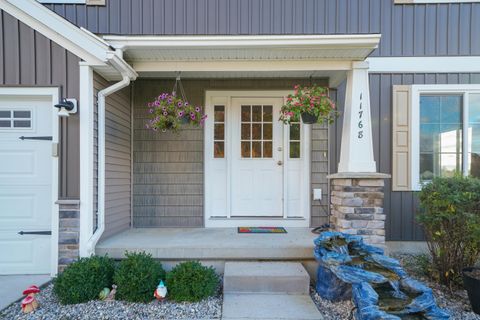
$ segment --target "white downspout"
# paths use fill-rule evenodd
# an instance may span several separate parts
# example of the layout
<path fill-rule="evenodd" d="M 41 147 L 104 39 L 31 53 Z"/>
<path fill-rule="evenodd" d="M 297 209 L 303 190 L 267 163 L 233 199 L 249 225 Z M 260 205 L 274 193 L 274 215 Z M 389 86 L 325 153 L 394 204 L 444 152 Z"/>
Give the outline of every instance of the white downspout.
<path fill-rule="evenodd" d="M 105 101 L 106 97 L 128 86 L 131 81 L 130 75 L 112 59 L 111 62 L 114 68 L 118 70 L 122 75 L 122 80 L 98 92 L 98 170 L 98 217 L 97 228 L 88 241 L 86 245 L 86 251 L 88 252 L 88 256 L 94 254 L 96 245 L 105 230 Z"/>

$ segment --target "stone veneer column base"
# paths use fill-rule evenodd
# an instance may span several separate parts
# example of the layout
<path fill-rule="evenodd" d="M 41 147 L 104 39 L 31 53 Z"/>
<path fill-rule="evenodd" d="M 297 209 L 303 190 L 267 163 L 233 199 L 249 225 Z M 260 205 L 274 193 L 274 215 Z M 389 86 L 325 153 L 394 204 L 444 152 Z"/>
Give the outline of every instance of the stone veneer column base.
<path fill-rule="evenodd" d="M 328 176 L 331 182 L 331 219 L 332 227 L 337 231 L 343 232 L 348 234 L 359 235 L 363 237 L 366 243 L 379 246 L 385 246 L 385 222 L 386 214 L 383 209 L 384 187 L 384 180 L 391 177 L 390 175 L 378 173 L 339 173 Z"/>
<path fill-rule="evenodd" d="M 78 259 L 79 255 L 79 240 L 80 218 L 80 211 L 79 200 L 60 200 L 56 202 L 59 204 L 59 239 L 58 248 L 59 252 L 58 259 L 58 272 L 62 272 L 67 265 Z"/>

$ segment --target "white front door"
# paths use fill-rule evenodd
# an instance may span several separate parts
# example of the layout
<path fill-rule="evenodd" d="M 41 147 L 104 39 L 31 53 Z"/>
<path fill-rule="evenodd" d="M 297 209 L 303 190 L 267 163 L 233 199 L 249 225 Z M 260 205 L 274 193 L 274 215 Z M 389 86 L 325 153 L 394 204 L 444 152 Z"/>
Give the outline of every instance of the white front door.
<path fill-rule="evenodd" d="M 233 98 L 232 103 L 232 114 L 230 120 L 232 127 L 232 162 L 231 173 L 232 179 L 231 206 L 231 216 L 270 217 L 274 216 L 283 217 L 283 148 L 283 125 L 278 119 L 280 108 L 284 99 L 278 98 Z"/>
<path fill-rule="evenodd" d="M 51 232 L 52 202 L 52 142 L 49 138 L 52 134 L 52 106 L 51 97 L 22 97 L 2 96 L 0 100 L 0 274 L 45 274 L 51 272 L 51 236 L 46 232 Z M 45 234 L 38 234 L 39 230 Z"/>

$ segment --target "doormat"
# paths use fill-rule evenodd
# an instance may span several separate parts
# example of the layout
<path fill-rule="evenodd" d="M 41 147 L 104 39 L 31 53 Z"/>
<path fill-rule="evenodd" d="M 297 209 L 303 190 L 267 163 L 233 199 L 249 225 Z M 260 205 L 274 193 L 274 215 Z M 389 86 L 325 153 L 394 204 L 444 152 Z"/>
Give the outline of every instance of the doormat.
<path fill-rule="evenodd" d="M 286 229 L 283 227 L 238 227 L 238 233 L 287 233 Z"/>

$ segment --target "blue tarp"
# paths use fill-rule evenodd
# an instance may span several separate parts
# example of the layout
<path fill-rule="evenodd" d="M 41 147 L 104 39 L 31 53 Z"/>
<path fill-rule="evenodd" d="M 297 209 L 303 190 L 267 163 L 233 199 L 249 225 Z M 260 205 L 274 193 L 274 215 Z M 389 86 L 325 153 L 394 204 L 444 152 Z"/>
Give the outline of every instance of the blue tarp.
<path fill-rule="evenodd" d="M 314 240 L 315 246 L 314 254 L 319 264 L 317 272 L 317 284 L 316 289 L 320 296 L 329 300 L 339 300 L 352 299 L 356 307 L 356 318 L 360 320 L 393 319 L 400 319 L 408 315 L 417 315 L 419 319 L 449 319 L 449 314 L 437 306 L 431 289 L 422 283 L 409 277 L 397 260 L 384 255 L 383 249 L 365 244 L 360 236 L 350 235 L 338 232 L 325 231 Z"/>

